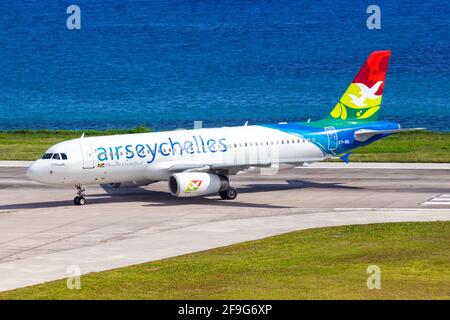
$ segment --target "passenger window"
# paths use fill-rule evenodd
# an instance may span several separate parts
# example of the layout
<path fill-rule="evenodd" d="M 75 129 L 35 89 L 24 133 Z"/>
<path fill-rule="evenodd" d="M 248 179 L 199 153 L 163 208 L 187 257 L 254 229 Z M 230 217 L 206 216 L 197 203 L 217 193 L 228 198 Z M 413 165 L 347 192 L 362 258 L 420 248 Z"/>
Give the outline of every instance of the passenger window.
<path fill-rule="evenodd" d="M 51 159 L 53 154 L 51 153 L 45 153 L 42 157 L 42 159 Z"/>
<path fill-rule="evenodd" d="M 55 155 L 54 153 L 52 159 L 59 160 L 60 160 L 60 156 L 59 153 L 55 153 Z"/>
<path fill-rule="evenodd" d="M 61 153 L 61 157 L 63 160 L 67 160 L 67 155 L 65 153 Z"/>

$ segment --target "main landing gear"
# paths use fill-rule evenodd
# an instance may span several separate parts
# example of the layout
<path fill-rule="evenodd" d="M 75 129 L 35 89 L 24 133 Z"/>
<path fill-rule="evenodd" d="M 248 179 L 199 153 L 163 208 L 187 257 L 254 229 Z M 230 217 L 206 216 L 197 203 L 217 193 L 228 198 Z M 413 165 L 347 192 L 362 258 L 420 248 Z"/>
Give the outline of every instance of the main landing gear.
<path fill-rule="evenodd" d="M 237 195 L 237 190 L 234 188 L 230 187 L 224 190 L 219 192 L 221 199 L 226 200 L 232 200 L 236 199 Z"/>
<path fill-rule="evenodd" d="M 74 204 L 77 205 L 84 205 L 86 202 L 86 200 L 84 196 L 85 194 L 85 187 L 81 185 L 76 185 L 77 191 L 77 195 L 74 199 Z"/>

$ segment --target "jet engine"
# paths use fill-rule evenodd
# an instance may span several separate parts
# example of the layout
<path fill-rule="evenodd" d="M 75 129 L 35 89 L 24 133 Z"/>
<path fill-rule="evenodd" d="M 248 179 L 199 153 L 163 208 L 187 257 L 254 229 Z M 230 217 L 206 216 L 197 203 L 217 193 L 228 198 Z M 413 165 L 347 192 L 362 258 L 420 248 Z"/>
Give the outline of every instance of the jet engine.
<path fill-rule="evenodd" d="M 171 175 L 168 182 L 170 192 L 173 196 L 180 197 L 192 197 L 209 195 L 218 193 L 228 189 L 229 187 L 229 181 L 227 177 L 219 175 L 199 172 L 188 172 L 184 173 L 179 173 Z"/>

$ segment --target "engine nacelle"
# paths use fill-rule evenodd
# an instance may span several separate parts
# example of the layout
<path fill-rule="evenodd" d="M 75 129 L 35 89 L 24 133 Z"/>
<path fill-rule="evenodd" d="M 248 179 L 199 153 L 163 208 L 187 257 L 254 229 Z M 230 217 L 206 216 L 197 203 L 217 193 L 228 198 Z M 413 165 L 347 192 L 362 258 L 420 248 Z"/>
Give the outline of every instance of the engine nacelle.
<path fill-rule="evenodd" d="M 168 184 L 171 194 L 177 197 L 194 197 L 215 194 L 228 188 L 229 186 L 229 181 L 227 177 L 219 175 L 199 172 L 188 172 L 184 173 L 177 173 L 170 176 Z"/>

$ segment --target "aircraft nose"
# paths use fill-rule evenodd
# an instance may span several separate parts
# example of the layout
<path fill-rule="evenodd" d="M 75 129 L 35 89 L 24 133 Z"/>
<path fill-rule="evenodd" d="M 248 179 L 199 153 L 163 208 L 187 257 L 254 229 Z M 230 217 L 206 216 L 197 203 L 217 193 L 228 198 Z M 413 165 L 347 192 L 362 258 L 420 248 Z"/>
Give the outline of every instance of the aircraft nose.
<path fill-rule="evenodd" d="M 30 179 L 34 181 L 44 182 L 43 181 L 44 179 L 43 178 L 45 171 L 44 172 L 45 168 L 38 162 L 40 161 L 35 161 L 27 168 L 26 172 L 26 176 Z"/>
<path fill-rule="evenodd" d="M 26 172 L 26 176 L 31 180 L 36 180 L 37 176 L 36 168 L 35 163 L 34 161 L 27 169 Z"/>

